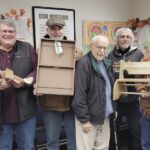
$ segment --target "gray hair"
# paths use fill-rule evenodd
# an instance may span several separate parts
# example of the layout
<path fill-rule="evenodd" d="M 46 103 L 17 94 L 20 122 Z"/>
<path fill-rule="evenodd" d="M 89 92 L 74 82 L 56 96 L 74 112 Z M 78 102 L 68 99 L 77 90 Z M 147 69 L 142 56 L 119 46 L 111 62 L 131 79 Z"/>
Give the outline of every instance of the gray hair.
<path fill-rule="evenodd" d="M 127 33 L 129 37 L 130 36 L 133 44 L 134 40 L 134 36 L 132 30 L 129 28 L 123 27 L 119 29 L 118 29 L 115 35 L 116 40 L 118 41 L 118 39 L 122 33 L 123 32 Z"/>
<path fill-rule="evenodd" d="M 16 28 L 16 26 L 13 20 L 11 19 L 0 19 L 0 26 L 2 24 L 13 27 L 15 30 Z"/>
<path fill-rule="evenodd" d="M 101 41 L 105 42 L 109 44 L 109 41 L 107 37 L 103 35 L 97 35 L 93 37 L 91 41 L 93 43 L 97 43 L 95 42 Z"/>

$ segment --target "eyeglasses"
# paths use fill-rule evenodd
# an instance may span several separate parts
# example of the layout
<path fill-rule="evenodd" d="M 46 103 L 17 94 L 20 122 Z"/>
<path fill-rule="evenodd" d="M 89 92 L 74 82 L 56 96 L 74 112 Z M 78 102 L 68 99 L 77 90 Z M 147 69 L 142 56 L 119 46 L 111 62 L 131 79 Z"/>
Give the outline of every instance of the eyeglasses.
<path fill-rule="evenodd" d="M 102 50 L 103 48 L 104 52 L 107 48 L 106 46 L 98 46 L 94 45 L 94 46 L 96 49 L 97 50 Z"/>
<path fill-rule="evenodd" d="M 131 36 L 127 35 L 122 35 L 118 37 L 121 39 L 131 39 Z"/>
<path fill-rule="evenodd" d="M 0 30 L 0 32 L 4 33 L 5 35 L 8 31 L 9 34 L 13 34 L 17 31 L 13 30 Z"/>

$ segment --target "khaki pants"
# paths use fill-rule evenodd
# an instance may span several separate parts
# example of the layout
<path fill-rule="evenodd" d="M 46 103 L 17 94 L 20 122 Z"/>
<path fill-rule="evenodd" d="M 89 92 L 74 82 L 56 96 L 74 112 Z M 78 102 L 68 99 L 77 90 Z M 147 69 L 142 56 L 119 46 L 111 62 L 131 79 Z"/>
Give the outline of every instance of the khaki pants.
<path fill-rule="evenodd" d="M 81 123 L 77 120 L 77 117 L 75 121 L 76 125 L 76 138 L 77 150 L 108 150 L 109 146 L 110 132 L 109 120 L 107 117 L 104 121 L 104 124 L 102 125 L 93 125 L 91 130 L 87 133 L 83 132 L 82 129 Z"/>

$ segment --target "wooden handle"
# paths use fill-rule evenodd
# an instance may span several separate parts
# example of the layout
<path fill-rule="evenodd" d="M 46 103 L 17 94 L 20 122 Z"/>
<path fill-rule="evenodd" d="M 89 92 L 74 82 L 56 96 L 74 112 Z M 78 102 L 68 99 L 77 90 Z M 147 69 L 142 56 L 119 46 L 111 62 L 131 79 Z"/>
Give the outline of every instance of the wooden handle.
<path fill-rule="evenodd" d="M 122 94 L 135 95 L 142 95 L 144 93 L 136 92 L 119 92 Z"/>

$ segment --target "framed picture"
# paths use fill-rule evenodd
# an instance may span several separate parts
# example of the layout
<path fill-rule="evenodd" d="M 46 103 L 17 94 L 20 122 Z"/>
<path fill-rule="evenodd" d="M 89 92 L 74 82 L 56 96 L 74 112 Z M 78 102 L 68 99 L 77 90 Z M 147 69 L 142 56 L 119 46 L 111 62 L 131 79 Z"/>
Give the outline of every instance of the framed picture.
<path fill-rule="evenodd" d="M 90 21 L 87 20 L 83 21 L 83 53 L 86 54 L 90 49 L 89 44 L 93 36 L 94 37 L 96 35 L 104 35 L 108 37 L 109 41 L 110 45 L 109 43 L 108 50 L 107 48 L 108 53 L 112 50 L 114 46 L 116 41 L 115 40 L 115 34 L 118 29 L 122 27 L 129 27 L 128 22 L 109 21 Z"/>
<path fill-rule="evenodd" d="M 55 17 L 59 18 L 63 18 L 65 20 L 66 26 L 64 28 L 65 36 L 67 36 L 67 39 L 70 40 L 74 41 L 76 37 L 75 32 L 75 10 L 73 9 L 57 8 L 49 7 L 45 7 L 33 6 L 32 9 L 33 26 L 34 44 L 35 49 L 38 49 L 40 46 L 40 39 L 44 37 L 44 36 L 47 32 L 46 21 L 51 18 Z"/>

